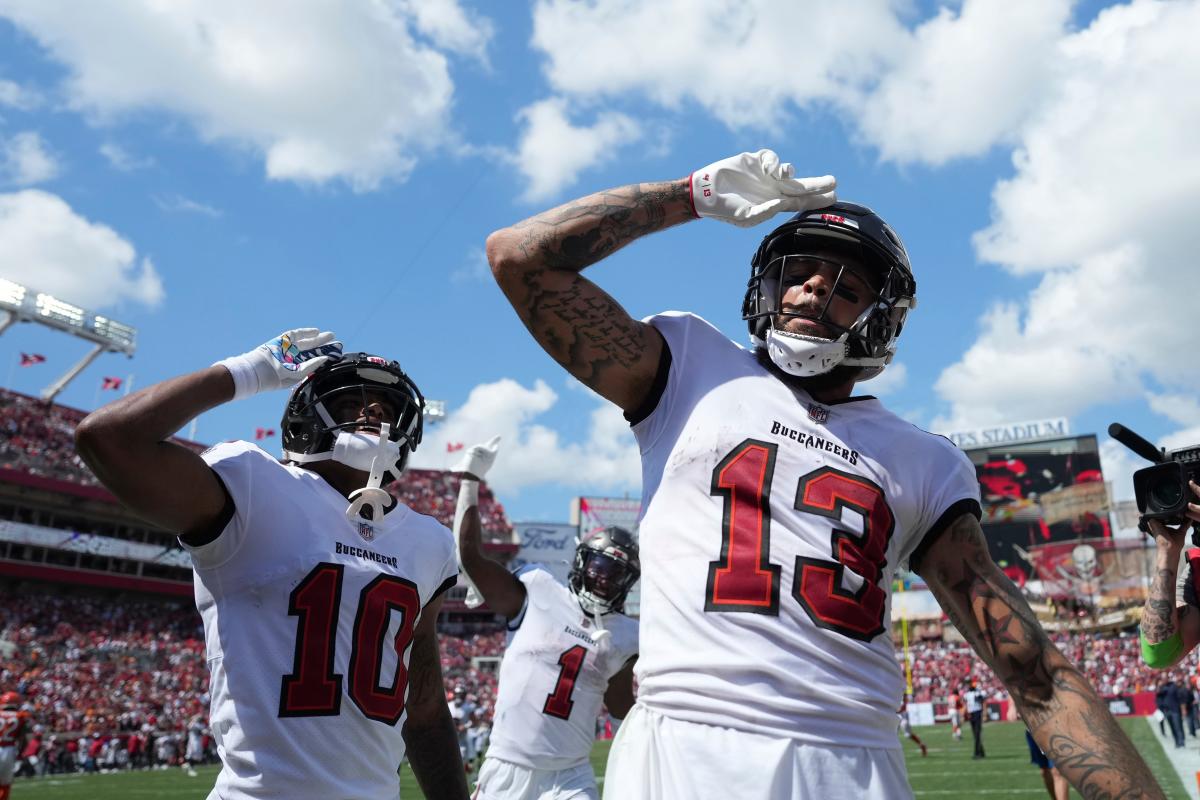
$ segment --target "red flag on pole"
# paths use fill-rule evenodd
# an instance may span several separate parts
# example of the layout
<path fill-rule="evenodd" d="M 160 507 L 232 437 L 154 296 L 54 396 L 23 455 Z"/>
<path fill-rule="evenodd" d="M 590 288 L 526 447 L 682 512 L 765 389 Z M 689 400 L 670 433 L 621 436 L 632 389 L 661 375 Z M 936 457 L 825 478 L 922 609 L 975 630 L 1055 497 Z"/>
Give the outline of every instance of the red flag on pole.
<path fill-rule="evenodd" d="M 460 442 L 449 442 L 446 446 L 447 452 L 455 452 L 464 449 L 464 444 Z"/>
<path fill-rule="evenodd" d="M 107 376 L 103 378 L 101 389 L 102 391 L 109 390 L 117 390 L 122 386 L 123 379 L 118 377 L 109 377 Z"/>
<path fill-rule="evenodd" d="M 46 361 L 46 356 L 39 354 L 34 354 L 20 353 L 20 367 L 26 367 L 42 363 Z"/>
<path fill-rule="evenodd" d="M 275 436 L 275 430 L 270 428 L 256 428 L 255 439 L 258 440 Z"/>

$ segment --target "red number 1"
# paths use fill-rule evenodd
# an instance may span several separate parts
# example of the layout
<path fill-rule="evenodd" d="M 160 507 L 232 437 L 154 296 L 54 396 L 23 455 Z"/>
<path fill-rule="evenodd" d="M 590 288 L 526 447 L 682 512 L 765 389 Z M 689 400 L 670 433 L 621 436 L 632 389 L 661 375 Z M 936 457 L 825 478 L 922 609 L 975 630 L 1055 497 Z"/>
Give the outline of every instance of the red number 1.
<path fill-rule="evenodd" d="M 572 696 L 578 675 L 582 668 L 588 651 L 581 645 L 576 645 L 563 652 L 557 661 L 561 668 L 554 691 L 549 694 L 544 704 L 543 713 L 568 720 L 574 703 Z"/>

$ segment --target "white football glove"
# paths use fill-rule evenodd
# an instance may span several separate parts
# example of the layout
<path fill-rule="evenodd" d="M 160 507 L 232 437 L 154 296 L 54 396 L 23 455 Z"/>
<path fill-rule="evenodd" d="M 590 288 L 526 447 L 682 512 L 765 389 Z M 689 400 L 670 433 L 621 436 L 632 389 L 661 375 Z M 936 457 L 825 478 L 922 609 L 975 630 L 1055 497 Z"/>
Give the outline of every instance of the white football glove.
<path fill-rule="evenodd" d="M 498 452 L 501 437 L 497 435 L 485 443 L 474 445 L 467 450 L 451 471 L 454 472 L 469 473 L 482 480 L 493 465 Z"/>
<path fill-rule="evenodd" d="M 235 386 L 234 400 L 264 392 L 294 386 L 329 360 L 330 356 L 342 354 L 342 343 L 335 340 L 333 333 L 315 328 L 301 328 L 290 330 L 244 354 L 224 359 L 214 365 L 224 366 L 232 375 Z"/>
<path fill-rule="evenodd" d="M 719 161 L 693 173 L 691 177 L 691 193 L 693 208 L 697 217 L 709 217 L 741 227 L 753 226 L 781 212 L 796 212 L 825 207 L 836 202 L 836 179 L 830 175 L 796 179 L 792 163 L 782 163 L 774 151 L 764 149 L 753 153 L 745 153 Z"/>

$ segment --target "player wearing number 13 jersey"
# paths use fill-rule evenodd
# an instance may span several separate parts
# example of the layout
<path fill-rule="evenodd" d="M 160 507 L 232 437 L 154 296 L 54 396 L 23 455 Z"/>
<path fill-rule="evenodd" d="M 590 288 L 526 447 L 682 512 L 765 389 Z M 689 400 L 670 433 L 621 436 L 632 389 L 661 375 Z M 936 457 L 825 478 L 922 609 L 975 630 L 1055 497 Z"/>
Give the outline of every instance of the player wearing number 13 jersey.
<path fill-rule="evenodd" d="M 688 798 L 911 798 L 895 727 L 903 686 L 890 637 L 890 585 L 895 570 L 906 563 L 923 576 L 954 624 L 1001 677 L 1039 741 L 1073 763 L 1063 771 L 1083 794 L 1157 796 L 1150 772 L 1085 680 L 1050 643 L 1021 595 L 992 563 L 980 527 L 979 489 L 970 461 L 948 441 L 920 430 L 853 389 L 888 366 L 915 298 L 915 279 L 901 240 L 879 216 L 864 206 L 835 201 L 833 177 L 797 179 L 772 151 L 763 150 L 718 161 L 678 181 L 631 185 L 582 198 L 490 235 L 487 250 L 495 277 L 527 327 L 554 358 L 585 384 L 623 409 L 640 448 L 643 472 L 641 651 L 637 668 L 639 695 L 611 750 L 603 795 L 614 800 Z M 782 211 L 797 213 L 762 240 L 753 258 L 742 309 L 753 347 L 746 350 L 694 315 L 667 312 L 638 323 L 580 271 L 639 237 L 703 216 L 747 227 Z M 701 259 L 681 257 L 669 264 L 689 283 L 714 282 Z"/>
<path fill-rule="evenodd" d="M 427 796 L 465 799 L 468 793 L 454 726 L 445 701 L 434 623 L 443 595 L 458 577 L 453 537 L 443 525 L 393 500 L 381 483 L 398 475 L 421 438 L 423 399 L 399 364 L 368 354 L 343 354 L 330 335 L 302 329 L 288 332 L 250 353 L 154 386 L 87 417 L 77 431 L 78 448 L 107 486 L 143 516 L 176 531 L 193 560 L 196 602 L 204 624 L 211 697 L 210 724 L 223 765 L 209 799 L 316 798 L 396 799 L 399 789 L 397 770 L 406 754 Z M 246 441 L 219 444 L 201 456 L 165 439 L 193 416 L 217 403 L 256 391 L 295 386 L 282 420 L 284 464 Z"/>

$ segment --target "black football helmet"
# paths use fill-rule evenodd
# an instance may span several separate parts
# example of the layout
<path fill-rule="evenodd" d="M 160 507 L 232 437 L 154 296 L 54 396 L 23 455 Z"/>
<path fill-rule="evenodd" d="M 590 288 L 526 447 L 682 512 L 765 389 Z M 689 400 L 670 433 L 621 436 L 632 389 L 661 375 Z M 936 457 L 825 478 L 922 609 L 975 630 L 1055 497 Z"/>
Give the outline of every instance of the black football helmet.
<path fill-rule="evenodd" d="M 778 349 L 802 352 L 795 342 L 785 343 L 783 348 L 767 347 L 778 366 L 793 374 L 808 375 L 826 372 L 839 364 L 860 368 L 856 380 L 864 380 L 878 375 L 891 360 L 908 311 L 916 305 L 914 276 L 905 248 L 895 231 L 868 207 L 848 202 L 839 202 L 823 208 L 800 212 L 765 237 L 754 255 L 742 310 L 753 344 L 765 347 L 771 337 L 807 339 L 775 330 L 774 319 L 796 314 L 782 311 L 784 266 L 791 257 L 802 256 L 832 263 L 839 269 L 830 297 L 837 292 L 845 267 L 826 256 L 809 256 L 817 247 L 836 256 L 845 255 L 866 268 L 875 300 L 848 329 L 834 324 L 823 309 L 818 320 L 839 335 L 833 344 L 820 342 L 821 363 L 801 372 L 779 363 Z"/>
<path fill-rule="evenodd" d="M 332 451 L 339 431 L 358 430 L 364 428 L 357 421 L 337 422 L 329 411 L 332 402 L 347 394 L 351 394 L 366 407 L 368 400 L 368 391 L 390 403 L 394 421 L 389 432 L 389 439 L 402 444 L 398 469 L 403 469 L 410 452 L 416 449 L 422 439 L 424 399 L 417 387 L 396 361 L 357 351 L 333 358 L 298 384 L 291 394 L 281 422 L 282 446 L 285 460 L 300 461 L 295 457 Z M 379 426 L 364 426 L 379 432 Z"/>
<path fill-rule="evenodd" d="M 588 614 L 622 612 L 627 595 L 640 576 L 639 550 L 637 540 L 628 530 L 615 526 L 610 526 L 585 537 L 577 546 L 572 567 L 568 577 L 568 585 Z"/>

